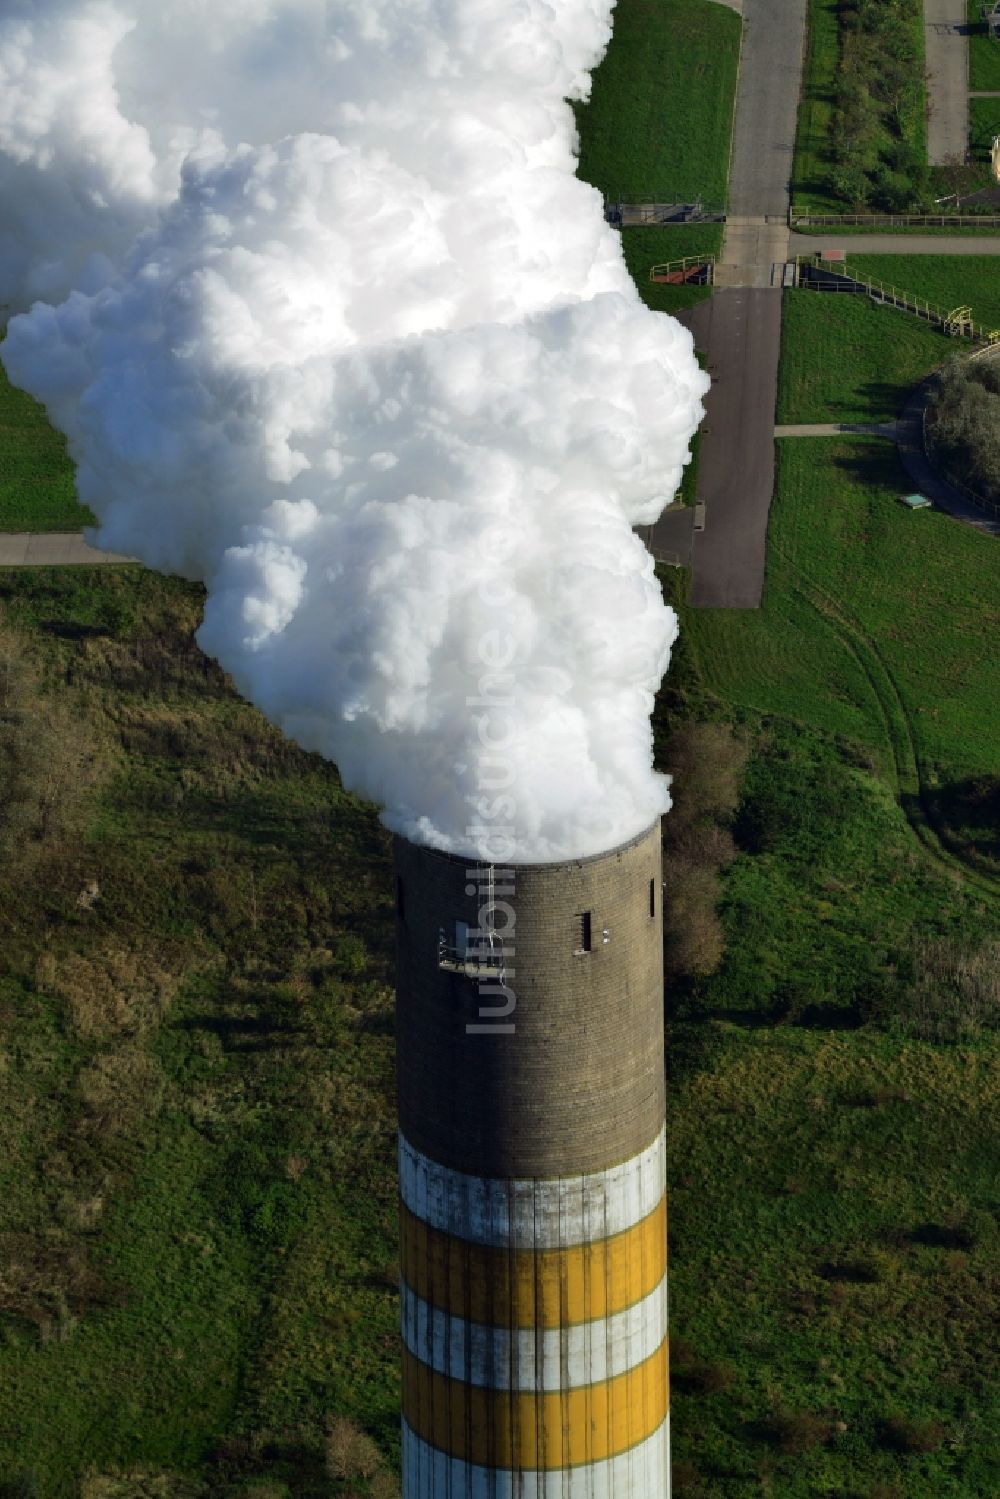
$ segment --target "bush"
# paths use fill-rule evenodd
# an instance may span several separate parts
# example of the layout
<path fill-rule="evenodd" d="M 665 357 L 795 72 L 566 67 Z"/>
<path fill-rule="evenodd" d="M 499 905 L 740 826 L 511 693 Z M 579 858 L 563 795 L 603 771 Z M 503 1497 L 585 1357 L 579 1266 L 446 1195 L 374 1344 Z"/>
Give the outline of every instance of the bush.
<path fill-rule="evenodd" d="M 672 776 L 673 807 L 663 826 L 666 879 L 664 890 L 665 963 L 668 976 L 706 977 L 718 968 L 725 947 L 717 907 L 721 891 L 719 873 L 735 858 L 736 848 L 728 825 L 737 806 L 746 749 L 726 724 L 688 722 L 676 730 L 666 742 L 664 761 Z"/>
<path fill-rule="evenodd" d="M 913 137 L 919 137 L 923 104 L 923 64 L 915 21 L 921 13 L 915 0 L 842 0 L 839 11 L 840 47 L 832 138 L 830 185 L 834 194 L 855 208 L 869 207 L 898 213 L 914 205 L 926 192 L 927 170 Z"/>
<path fill-rule="evenodd" d="M 382 1466 L 382 1457 L 376 1445 L 355 1421 L 343 1416 L 330 1416 L 326 1424 L 326 1447 L 325 1454 L 327 1474 L 332 1478 L 345 1480 L 370 1479 L 375 1477 Z"/>
<path fill-rule="evenodd" d="M 988 499 L 1000 499 L 1000 369 L 992 363 L 955 359 L 940 373 L 931 393 L 928 428 L 935 452 L 949 474 Z"/>
<path fill-rule="evenodd" d="M 1000 941 L 990 941 L 978 947 L 948 939 L 918 942 L 900 963 L 895 984 L 874 993 L 868 1017 L 883 1027 L 935 1042 L 954 1042 L 1000 1026 Z"/>
<path fill-rule="evenodd" d="M 810 1412 L 777 1412 L 764 1423 L 764 1434 L 769 1441 L 787 1455 L 799 1455 L 810 1451 L 828 1440 L 831 1434 L 830 1423 Z"/>
<path fill-rule="evenodd" d="M 944 1437 L 944 1428 L 939 1422 L 927 1420 L 911 1420 L 900 1415 L 891 1417 L 883 1423 L 882 1434 L 884 1443 L 894 1451 L 904 1454 L 927 1453 L 936 1449 L 941 1443 Z"/>

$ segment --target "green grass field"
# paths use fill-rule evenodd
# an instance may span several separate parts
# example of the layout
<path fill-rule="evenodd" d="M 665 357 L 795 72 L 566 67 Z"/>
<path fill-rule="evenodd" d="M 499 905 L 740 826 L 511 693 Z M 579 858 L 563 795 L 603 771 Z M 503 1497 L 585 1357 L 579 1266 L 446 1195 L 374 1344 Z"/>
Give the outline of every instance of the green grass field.
<path fill-rule="evenodd" d="M 730 136 L 742 23 L 734 13 L 708 0 L 619 0 L 614 13 L 614 40 L 594 76 L 590 103 L 576 109 L 581 142 L 579 176 L 611 197 L 632 201 L 670 201 L 701 196 L 706 204 L 720 207 L 726 200 Z"/>
<path fill-rule="evenodd" d="M 192 645 L 200 591 L 134 568 L 2 574 L 3 656 L 38 682 L 25 723 L 56 713 L 38 769 L 72 806 L 12 852 L 6 838 L 17 787 L 0 791 L 0 1055 L 5 1103 L 0 1117 L 0 1480 L 47 1499 L 76 1499 L 82 1473 L 195 1474 L 197 1495 L 244 1494 L 253 1475 L 265 1470 L 276 1495 L 359 1492 L 324 1479 L 322 1421 L 332 1413 L 357 1419 L 392 1460 L 398 1444 L 396 1225 L 388 840 L 371 809 L 342 793 L 334 769 L 283 741 Z M 164 1488 L 125 1486 L 122 1494 L 188 1494 L 167 1476 Z M 99 893 L 91 908 L 77 901 L 95 880 Z M 19 731 L 5 716 L 2 747 Z"/>
<path fill-rule="evenodd" d="M 928 818 L 947 859 L 968 833 L 973 865 L 981 862 L 989 831 L 962 831 L 967 787 L 995 771 L 1000 702 L 995 690 L 996 559 L 993 541 L 937 512 L 908 513 L 897 501 L 910 487 L 890 444 L 860 439 L 784 439 L 779 445 L 779 476 L 770 545 L 766 608 L 744 619 L 715 612 L 690 616 L 694 646 L 709 682 L 729 699 L 868 746 L 889 769 L 889 782 L 912 812 L 920 831 Z"/>
<path fill-rule="evenodd" d="M 831 163 L 829 144 L 835 106 L 839 40 L 838 11 L 836 0 L 809 0 L 807 44 L 792 175 L 792 201 L 802 210 L 841 212 L 844 206 L 831 190 L 827 181 Z"/>
<path fill-rule="evenodd" d="M 982 1030 L 958 1047 L 908 1035 L 898 983 L 914 946 L 996 940 L 1000 924 L 994 823 L 963 823 L 962 789 L 996 764 L 995 544 L 935 513 L 908 514 L 897 503 L 908 486 L 889 445 L 858 439 L 782 440 L 763 608 L 752 613 L 687 609 L 681 587 L 682 635 L 668 712 L 730 718 L 752 747 L 735 831 L 742 851 L 726 875 L 723 910 L 729 945 L 719 972 L 668 997 L 675 1492 L 735 1499 L 757 1491 L 799 1499 L 821 1494 L 894 1495 L 917 1499 L 992 1493 L 1000 1482 L 995 1365 L 975 1329 L 995 1308 L 997 1253 L 991 1167 L 998 1131 L 985 1102 L 1000 1078 L 996 1037 Z"/>
<path fill-rule="evenodd" d="M 781 361 L 779 367 L 777 418 L 780 423 L 894 420 L 914 385 L 955 353 L 955 344 L 932 326 L 887 307 L 878 306 L 866 297 L 797 290 L 785 293 L 783 302 Z"/>
<path fill-rule="evenodd" d="M 968 0 L 968 18 L 974 28 L 968 38 L 969 68 L 969 86 L 971 91 L 1000 91 L 1000 43 L 989 38 L 981 21 L 981 0 Z"/>
<path fill-rule="evenodd" d="M 191 645 L 200 590 L 133 569 L 14 572 L 0 578 L 4 658 L 36 682 L 37 711 L 56 715 L 47 776 L 76 785 L 79 755 L 92 772 L 64 815 L 12 858 L 2 821 L 0 1031 L 5 1106 L 0 1122 L 5 1280 L 0 1281 L 0 1483 L 50 1499 L 325 1499 L 369 1492 L 364 1482 L 325 1476 L 323 1426 L 331 1413 L 352 1418 L 394 1464 L 398 1407 L 389 857 L 374 811 L 341 792 L 334 769 L 284 743 Z M 930 855 L 895 793 L 898 750 L 865 654 L 878 648 L 909 712 L 921 765 L 951 779 L 990 764 L 999 725 L 988 652 L 991 578 L 987 541 L 935 515 L 904 515 L 893 502 L 901 484 L 881 447 L 783 443 L 765 607 L 751 615 L 682 610 L 684 635 L 658 714 L 727 716 L 752 746 L 722 909 L 730 946 L 718 974 L 669 995 L 675 1493 L 736 1499 L 761 1488 L 795 1499 L 903 1482 L 915 1499 L 989 1491 L 998 1474 L 987 1436 L 998 1425 L 983 1336 L 998 1253 L 991 1211 L 997 1072 L 986 1034 L 937 1045 L 866 1019 L 916 941 L 982 940 L 996 929 L 996 908 L 957 867 Z M 826 614 L 816 587 L 836 595 L 856 633 Z"/>
<path fill-rule="evenodd" d="M 1000 326 L 1000 258 L 993 256 L 880 255 L 849 255 L 849 269 L 907 290 L 949 310 L 960 304 L 971 306 L 975 320 L 990 328 Z"/>
<path fill-rule="evenodd" d="M 12 387 L 0 365 L 0 530 L 13 531 L 77 530 L 94 522 L 93 514 L 79 505 L 75 493 L 73 467 L 67 455 L 64 440 L 48 423 L 44 409 L 24 392 Z"/>

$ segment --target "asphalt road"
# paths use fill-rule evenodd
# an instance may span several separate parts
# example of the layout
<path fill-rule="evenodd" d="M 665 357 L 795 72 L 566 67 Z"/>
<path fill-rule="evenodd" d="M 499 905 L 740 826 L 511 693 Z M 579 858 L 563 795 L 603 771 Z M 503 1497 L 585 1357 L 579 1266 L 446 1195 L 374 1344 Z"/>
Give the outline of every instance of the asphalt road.
<path fill-rule="evenodd" d="M 134 560 L 127 557 L 96 549 L 88 545 L 79 532 L 66 533 L 0 533 L 0 567 L 23 566 L 121 564 Z"/>
<path fill-rule="evenodd" d="M 787 215 L 805 35 L 807 0 L 746 0 L 744 7 L 744 31 L 735 121 L 729 191 L 729 212 L 735 216 Z"/>
<path fill-rule="evenodd" d="M 931 165 L 942 165 L 952 158 L 964 159 L 968 142 L 968 44 L 965 30 L 967 18 L 964 0 L 924 0 L 925 55 L 927 74 L 928 115 L 927 128 L 928 159 Z"/>
<path fill-rule="evenodd" d="M 955 255 L 1000 255 L 1000 234 L 974 236 L 875 234 L 870 235 L 838 234 L 837 228 L 830 228 L 815 234 L 790 233 L 788 256 L 814 254 L 825 248 L 844 250 L 848 255 L 879 254 L 910 255 L 914 254 Z"/>
<path fill-rule="evenodd" d="M 763 587 L 768 515 L 774 479 L 774 421 L 781 322 L 781 292 L 776 289 L 733 288 L 720 290 L 682 316 L 705 355 L 714 380 L 707 398 L 699 461 L 698 497 L 705 505 L 705 529 L 693 537 L 693 575 L 691 601 L 695 606 L 748 609 L 759 607 Z"/>

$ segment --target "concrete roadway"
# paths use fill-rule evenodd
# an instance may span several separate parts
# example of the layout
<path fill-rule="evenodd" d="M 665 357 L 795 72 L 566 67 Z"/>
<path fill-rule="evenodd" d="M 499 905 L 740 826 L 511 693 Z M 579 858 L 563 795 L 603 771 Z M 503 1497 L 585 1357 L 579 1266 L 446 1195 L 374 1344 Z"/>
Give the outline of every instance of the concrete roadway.
<path fill-rule="evenodd" d="M 786 216 L 789 204 L 788 190 L 793 154 L 805 39 L 807 0 L 745 0 L 743 41 L 735 117 L 729 191 L 729 212 L 736 216 Z"/>
<path fill-rule="evenodd" d="M 927 132 L 928 160 L 931 165 L 943 165 L 950 159 L 964 160 L 968 143 L 969 120 L 968 111 L 968 63 L 967 18 L 964 0 L 923 0 L 928 107 Z"/>
<path fill-rule="evenodd" d="M 781 291 L 776 289 L 725 288 L 681 316 L 706 354 L 713 383 L 707 398 L 699 460 L 698 497 L 704 504 L 705 530 L 694 534 L 691 603 L 697 607 L 758 608 L 763 588 L 768 514 L 774 479 L 774 418 L 781 323 Z"/>
<path fill-rule="evenodd" d="M 825 248 L 843 250 L 848 254 L 943 255 L 1000 255 L 1000 234 L 959 236 L 945 235 L 839 234 L 836 228 L 831 227 L 818 234 L 791 233 L 788 238 L 788 252 L 790 257 L 816 253 Z"/>
<path fill-rule="evenodd" d="M 771 286 L 771 266 L 786 259 L 789 189 L 805 38 L 806 0 L 745 0 L 743 44 L 734 123 L 727 229 L 713 296 L 682 316 L 707 360 L 713 379 L 700 446 L 698 500 L 704 504 L 704 530 L 693 534 L 692 604 L 701 607 L 758 608 L 763 588 L 767 523 L 774 476 L 773 431 L 781 321 L 781 291 Z"/>
<path fill-rule="evenodd" d="M 32 566 L 99 565 L 130 563 L 134 559 L 90 547 L 79 532 L 67 533 L 0 533 L 0 567 Z"/>

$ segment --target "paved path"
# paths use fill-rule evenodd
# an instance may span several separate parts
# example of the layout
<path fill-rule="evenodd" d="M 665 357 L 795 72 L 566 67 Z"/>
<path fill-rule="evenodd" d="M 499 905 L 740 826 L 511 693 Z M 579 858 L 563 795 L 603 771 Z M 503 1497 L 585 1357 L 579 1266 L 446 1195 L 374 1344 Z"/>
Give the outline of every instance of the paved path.
<path fill-rule="evenodd" d="M 681 316 L 706 355 L 713 382 L 706 400 L 707 413 L 700 443 L 698 497 L 704 506 L 704 530 L 693 535 L 693 575 L 691 601 L 696 607 L 759 608 L 763 586 L 768 515 L 774 480 L 774 421 L 781 322 L 781 291 L 769 289 L 725 288 Z"/>
<path fill-rule="evenodd" d="M 968 96 L 970 99 L 981 98 L 1000 98 L 1000 91 L 969 91 Z"/>
<path fill-rule="evenodd" d="M 928 160 L 931 165 L 942 165 L 954 158 L 964 161 L 968 145 L 969 126 L 968 107 L 968 67 L 967 16 L 963 0 L 924 0 L 925 53 L 927 72 L 928 121 L 927 126 Z"/>
<path fill-rule="evenodd" d="M 968 236 L 891 234 L 873 235 L 839 234 L 834 227 L 819 234 L 801 234 L 792 232 L 789 236 L 789 254 L 791 259 L 800 254 L 815 254 L 824 248 L 842 249 L 849 254 L 944 255 L 1000 255 L 1000 234 Z"/>
<path fill-rule="evenodd" d="M 729 211 L 735 216 L 786 216 L 789 202 L 789 189 L 804 50 L 807 0 L 745 0 L 742 53 L 736 106 L 729 190 Z"/>
<path fill-rule="evenodd" d="M 103 565 L 128 563 L 136 560 L 121 555 L 99 550 L 89 546 L 79 532 L 54 533 L 0 533 L 0 567 L 66 565 Z"/>
<path fill-rule="evenodd" d="M 897 425 L 894 421 L 884 423 L 820 423 L 775 425 L 774 430 L 774 438 L 805 436 L 834 436 L 840 434 L 866 434 L 883 436 L 894 441 L 897 435 Z"/>
<path fill-rule="evenodd" d="M 744 0 L 744 29 L 734 123 L 727 221 L 723 249 L 716 267 L 716 288 L 712 297 L 681 316 L 706 355 L 713 380 L 700 444 L 698 498 L 703 507 L 704 529 L 692 534 L 692 603 L 699 607 L 758 608 L 763 588 L 767 524 L 774 477 L 773 432 L 781 322 L 781 291 L 772 285 L 772 266 L 787 261 L 789 188 L 804 49 L 807 0 Z"/>

